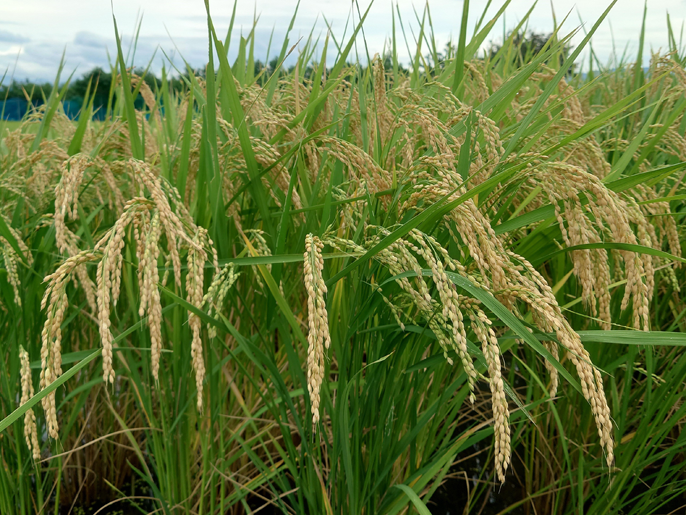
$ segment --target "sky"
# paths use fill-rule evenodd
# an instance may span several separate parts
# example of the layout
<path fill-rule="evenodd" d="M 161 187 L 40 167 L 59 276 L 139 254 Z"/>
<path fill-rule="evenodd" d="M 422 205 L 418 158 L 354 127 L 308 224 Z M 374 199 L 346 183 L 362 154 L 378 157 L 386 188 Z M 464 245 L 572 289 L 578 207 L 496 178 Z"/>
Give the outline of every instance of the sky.
<path fill-rule="evenodd" d="M 185 58 L 193 67 L 202 67 L 208 60 L 207 24 L 204 0 L 0 0 L 0 79 L 5 72 L 17 80 L 54 81 L 62 53 L 66 52 L 66 72 L 79 76 L 96 66 L 108 68 L 108 59 L 116 53 L 113 19 L 113 12 L 127 49 L 140 14 L 142 21 L 135 58 L 135 64 L 145 66 L 154 55 L 153 70 L 159 71 L 164 60 L 170 59 L 179 67 Z M 272 59 L 280 47 L 298 0 L 238 0 L 231 55 L 237 51 L 236 38 L 251 31 L 255 14 L 259 17 L 256 33 L 256 57 L 265 59 L 270 35 L 273 29 Z M 626 50 L 631 57 L 636 55 L 645 0 L 619 0 L 592 40 L 595 53 L 603 63 L 607 63 L 615 47 L 620 54 Z M 561 32 L 566 34 L 582 26 L 588 30 L 608 6 L 611 0 L 539 0 L 529 20 L 529 28 L 546 34 L 554 28 L 554 16 L 559 23 L 569 14 Z M 425 3 L 417 0 L 375 0 L 363 28 L 370 54 L 381 53 L 392 32 L 391 8 L 396 3 L 406 27 L 410 48 L 414 48 L 412 32 L 417 35 L 419 25 L 415 12 L 421 17 Z M 314 35 L 326 35 L 326 19 L 339 41 L 343 34 L 354 3 L 343 0 L 301 0 L 298 15 L 289 41 L 294 45 L 302 35 L 301 46 L 315 26 Z M 646 50 L 667 49 L 667 13 L 678 41 L 686 18 L 686 0 L 648 0 L 646 31 Z M 435 36 L 440 45 L 457 39 L 462 9 L 462 0 L 428 0 Z M 513 29 L 531 8 L 532 0 L 513 0 L 487 41 L 502 40 L 503 29 Z M 233 0 L 210 0 L 210 11 L 219 34 L 226 34 L 233 5 Z M 469 26 L 473 27 L 487 4 L 486 0 L 471 0 Z M 501 1 L 493 0 L 486 16 L 489 20 L 502 5 Z M 408 54 L 403 42 L 399 49 L 400 56 L 407 62 Z M 572 40 L 577 44 L 585 37 L 582 28 Z M 369 0 L 358 0 L 361 10 L 369 5 Z M 364 48 L 361 38 L 357 49 L 363 54 Z"/>

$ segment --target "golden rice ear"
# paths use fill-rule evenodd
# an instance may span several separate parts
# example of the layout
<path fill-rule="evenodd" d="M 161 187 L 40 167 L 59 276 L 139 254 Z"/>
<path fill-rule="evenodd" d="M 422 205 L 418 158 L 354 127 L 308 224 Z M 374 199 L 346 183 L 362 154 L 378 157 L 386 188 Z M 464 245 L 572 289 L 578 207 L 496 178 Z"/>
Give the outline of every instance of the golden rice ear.
<path fill-rule="evenodd" d="M 491 325 L 491 321 L 486 317 L 485 313 L 472 302 L 471 307 L 468 311 L 473 331 L 482 345 L 482 350 L 488 366 L 489 382 L 494 423 L 496 472 L 500 482 L 505 482 L 505 474 L 509 466 L 511 458 L 511 442 L 509 416 L 509 410 L 504 388 L 500 355 L 500 350 L 497 339 Z"/>
<path fill-rule="evenodd" d="M 145 237 L 137 246 L 143 245 L 143 254 L 139 261 L 139 279 L 140 295 L 139 316 L 144 317 L 147 311 L 151 345 L 151 365 L 153 378 L 157 384 L 159 376 L 159 365 L 162 347 L 161 320 L 161 307 L 159 290 L 157 285 L 159 281 L 158 265 L 159 251 L 158 243 L 161 230 L 159 212 L 155 212 L 149 224 L 141 235 Z"/>
<path fill-rule="evenodd" d="M 384 64 L 379 54 L 376 54 L 373 59 L 372 64 L 374 83 L 374 96 L 376 103 L 376 108 L 378 113 L 384 112 L 386 109 L 386 80 Z"/>
<path fill-rule="evenodd" d="M 140 77 L 132 73 L 131 78 L 131 86 L 135 89 L 140 84 L 139 91 L 146 105 L 151 112 L 153 111 L 157 103 L 154 94 L 147 83 Z M 159 113 L 157 113 L 157 118 L 159 118 Z"/>
<path fill-rule="evenodd" d="M 61 349 L 62 335 L 61 328 L 68 305 L 66 287 L 79 267 L 98 259 L 98 251 L 83 251 L 69 258 L 52 274 L 45 277 L 45 281 L 48 285 L 41 302 L 41 309 L 46 311 L 46 318 L 42 332 L 40 388 L 44 389 L 62 374 L 62 364 Z M 55 402 L 55 391 L 42 398 L 42 405 L 46 415 L 47 430 L 50 437 L 58 439 L 58 429 L 57 412 Z"/>
<path fill-rule="evenodd" d="M 4 264 L 4 267 L 7 273 L 7 279 L 14 293 L 14 300 L 17 306 L 21 307 L 21 298 L 19 293 L 20 289 L 20 283 L 17 268 L 18 257 L 16 253 L 5 238 L 0 236 L 0 256 Z M 30 252 L 25 252 L 24 255 L 30 255 Z"/>
<path fill-rule="evenodd" d="M 217 269 L 217 255 L 204 229 L 197 228 L 177 193 L 162 183 L 161 179 L 154 174 L 148 165 L 139 161 L 129 160 L 128 165 L 142 195 L 147 191 L 151 198 L 135 197 L 127 202 L 120 217 L 90 252 L 83 252 L 71 257 L 53 274 L 45 278 L 49 285 L 42 303 L 43 309 L 48 306 L 48 315 L 43 333 L 42 365 L 41 384 L 43 388 L 61 374 L 61 361 L 60 357 L 61 335 L 59 329 L 66 305 L 64 286 L 73 273 L 79 273 L 86 262 L 98 260 L 97 275 L 97 316 L 103 351 L 103 378 L 106 383 L 113 383 L 115 375 L 112 360 L 112 336 L 110 330 L 110 307 L 112 302 L 116 305 L 121 285 L 124 239 L 128 227 L 132 224 L 138 262 L 138 276 L 140 295 L 139 316 L 147 315 L 151 341 L 152 375 L 157 382 L 162 344 L 158 262 L 160 252 L 159 241 L 163 232 L 167 240 L 167 261 L 172 264 L 176 283 L 180 287 L 181 270 L 179 248 L 183 244 L 189 247 L 190 270 L 189 275 L 189 299 L 196 306 L 201 307 L 203 298 L 202 271 L 207 257 L 204 247 L 212 248 L 213 263 Z M 194 335 L 192 350 L 199 395 L 197 408 L 202 409 L 202 383 L 204 372 L 198 319 L 191 317 L 189 321 Z M 51 414 L 54 410 L 54 394 L 45 398 L 44 402 L 51 436 L 56 437 L 57 418 Z M 69 206 L 70 196 L 66 192 L 58 206 Z M 195 232 L 193 239 L 187 235 L 186 227 Z"/>
<path fill-rule="evenodd" d="M 21 388 L 22 394 L 20 402 L 20 406 L 26 403 L 34 394 L 29 356 L 22 345 L 19 349 L 20 364 Z M 33 408 L 31 408 L 26 411 L 24 418 L 24 435 L 28 447 L 32 452 L 32 456 L 35 462 L 40 460 L 40 448 L 38 440 L 36 420 Z"/>
<path fill-rule="evenodd" d="M 204 249 L 205 246 L 212 246 L 211 240 L 208 236 L 206 229 L 197 226 L 193 243 L 188 250 L 188 272 L 186 285 L 188 302 L 197 308 L 202 310 L 203 296 L 204 266 L 207 259 L 207 254 Z M 188 319 L 192 334 L 191 352 L 192 364 L 195 374 L 197 394 L 197 410 L 202 412 L 203 404 L 203 385 L 205 370 L 201 332 L 202 323 L 198 315 L 189 311 Z"/>
<path fill-rule="evenodd" d="M 476 105 L 481 103 L 487 99 L 489 94 L 489 90 L 481 70 L 480 69 L 484 65 L 478 61 L 465 61 L 464 64 L 465 71 L 470 75 L 472 80 L 470 81 L 465 80 L 466 87 L 470 90 L 471 96 L 475 99 L 474 104 Z"/>
<path fill-rule="evenodd" d="M 271 256 L 272 254 L 271 250 L 264 236 L 264 232 L 260 229 L 249 229 L 244 232 L 239 228 L 239 232 L 245 238 L 250 235 L 249 243 L 253 246 L 256 254 L 260 256 Z M 255 281 L 260 288 L 264 288 L 264 282 L 257 266 L 254 265 L 250 267 L 253 271 Z M 272 268 L 271 263 L 266 265 L 267 270 L 271 272 Z M 280 288 L 283 286 L 280 282 Z"/>
<path fill-rule="evenodd" d="M 606 454 L 606 461 L 608 466 L 612 466 L 614 459 L 614 439 L 609 407 L 605 396 L 602 377 L 592 363 L 588 352 L 582 344 L 579 336 L 572 328 L 562 313 L 551 288 L 543 277 L 529 262 L 508 250 L 508 255 L 519 262 L 522 272 L 516 272 L 523 287 L 511 289 L 511 293 L 520 300 L 528 304 L 540 328 L 545 332 L 555 334 L 558 342 L 567 351 L 567 355 L 575 367 L 581 383 L 582 393 L 591 406 L 602 447 Z"/>
<path fill-rule="evenodd" d="M 105 383 L 113 384 L 115 375 L 113 367 L 113 361 L 112 346 L 113 340 L 110 330 L 110 305 L 113 289 L 118 295 L 121 272 L 121 263 L 120 256 L 123 250 L 125 230 L 134 217 L 134 210 L 144 199 L 134 199 L 128 202 L 123 215 L 116 221 L 114 227 L 96 244 L 96 250 L 102 249 L 102 257 L 98 266 L 96 276 L 96 283 L 99 332 L 103 349 L 103 379 Z M 148 292 L 145 288 L 141 286 L 142 292 Z M 139 284 L 141 278 L 139 272 Z"/>
<path fill-rule="evenodd" d="M 492 291 L 506 307 L 514 308 L 516 300 L 523 301 L 538 317 L 544 331 L 556 333 L 557 338 L 567 351 L 581 379 L 584 396 L 591 405 L 608 464 L 612 465 L 614 444 L 608 404 L 603 390 L 602 379 L 594 370 L 587 352 L 563 315 L 548 284 L 527 261 L 504 248 L 488 222 L 472 201 L 466 201 L 448 215 L 466 246 L 480 273 L 481 286 Z M 421 185 L 425 201 L 449 194 L 454 187 L 449 174 L 445 174 L 431 186 Z"/>
<path fill-rule="evenodd" d="M 233 263 L 229 263 L 220 270 L 218 265 L 215 265 L 216 272 L 210 285 L 202 301 L 203 306 L 207 305 L 207 314 L 212 317 L 214 313 L 220 312 L 226 296 L 229 290 L 237 280 L 240 274 L 236 272 L 236 268 Z M 216 326 L 208 324 L 208 335 L 211 339 L 217 336 Z"/>
<path fill-rule="evenodd" d="M 61 178 L 55 190 L 55 234 L 57 246 L 60 252 L 71 257 L 79 253 L 78 240 L 77 236 L 69 230 L 66 224 L 67 215 L 72 219 L 78 218 L 77 206 L 79 201 L 78 193 L 86 170 L 93 164 L 89 156 L 78 154 L 66 160 L 62 165 L 60 174 Z M 95 287 L 88 274 L 85 266 L 80 266 L 76 270 L 79 281 L 85 293 L 89 306 L 94 313 L 96 310 Z"/>
<path fill-rule="evenodd" d="M 366 181 L 367 186 L 371 192 L 376 192 L 388 189 L 392 186 L 392 178 L 390 173 L 386 170 L 381 168 L 364 150 L 349 142 L 333 137 L 324 137 L 320 140 L 323 146 L 318 150 L 327 152 L 329 156 L 337 159 L 347 166 L 351 181 L 358 182 L 362 180 Z"/>
<path fill-rule="evenodd" d="M 643 215 L 615 193 L 609 190 L 598 177 L 566 163 L 551 162 L 534 167 L 530 172 L 555 208 L 555 213 L 565 245 L 569 247 L 602 242 L 608 240 L 619 243 L 652 245 L 651 232 Z M 582 287 L 582 297 L 586 306 L 599 318 L 604 329 L 610 329 L 609 288 L 611 281 L 608 255 L 606 249 L 575 250 L 570 255 L 574 264 L 574 272 Z M 652 295 L 654 280 L 654 269 L 651 256 L 623 250 L 613 251 L 614 256 L 619 259 L 614 272 L 622 274 L 626 280 L 625 294 L 620 309 L 626 309 L 631 301 L 633 312 L 633 325 L 638 329 L 648 330 L 649 324 L 648 303 Z M 632 221 L 637 224 L 638 237 L 630 226 Z M 581 200 L 582 195 L 586 199 L 583 204 Z"/>
<path fill-rule="evenodd" d="M 387 101 L 387 84 L 386 73 L 383 61 L 378 53 L 373 60 L 372 66 L 373 72 L 373 85 L 374 89 L 373 108 L 372 112 L 376 112 L 376 118 L 377 124 L 372 124 L 372 127 L 375 131 L 378 123 L 378 137 L 382 147 L 386 144 L 391 133 L 391 126 L 393 123 L 393 116 L 389 109 Z M 373 148 L 372 144 L 369 148 Z"/>
<path fill-rule="evenodd" d="M 468 380 L 470 391 L 470 401 L 473 405 L 475 401 L 474 388 L 478 375 L 468 351 L 463 316 L 459 306 L 457 290 L 454 284 L 448 279 L 442 262 L 436 258 L 432 249 L 419 231 L 413 230 L 410 235 L 417 242 L 417 246 L 413 248 L 429 265 L 432 271 L 432 279 L 437 288 L 443 309 L 442 314 L 445 319 L 450 321 L 453 337 L 451 346 L 459 356 Z"/>
<path fill-rule="evenodd" d="M 319 408 L 320 404 L 320 389 L 325 373 L 324 350 L 330 348 L 330 339 L 328 317 L 324 295 L 328 292 L 322 276 L 323 266 L 323 258 L 321 252 L 324 245 L 320 239 L 309 233 L 306 238 L 306 249 L 304 255 L 304 282 L 307 294 L 308 318 L 308 348 L 307 371 L 308 389 L 312 405 L 311 409 L 313 426 L 315 427 L 320 418 Z"/>

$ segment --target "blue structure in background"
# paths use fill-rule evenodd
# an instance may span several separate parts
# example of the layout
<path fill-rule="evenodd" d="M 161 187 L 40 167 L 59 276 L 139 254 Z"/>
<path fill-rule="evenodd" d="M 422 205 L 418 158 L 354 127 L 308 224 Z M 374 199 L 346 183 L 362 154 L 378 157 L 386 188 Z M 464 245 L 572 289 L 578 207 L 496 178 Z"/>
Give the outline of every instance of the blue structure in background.
<path fill-rule="evenodd" d="M 0 100 L 0 112 L 2 120 L 11 121 L 21 121 L 27 113 L 29 109 L 29 104 L 25 99 L 17 98 L 11 98 L 4 101 Z M 67 100 L 62 102 L 65 114 L 72 120 L 78 120 L 80 111 L 82 107 L 82 99 L 76 99 L 74 100 Z M 94 106 L 95 113 L 93 115 L 92 120 L 103 120 L 105 116 L 105 106 L 98 108 Z M 31 102 L 35 108 L 43 104 L 42 100 Z"/>
<path fill-rule="evenodd" d="M 0 111 L 3 120 L 18 121 L 22 119 L 26 113 L 28 108 L 28 103 L 26 100 L 18 98 L 12 98 L 5 101 L 0 101 Z"/>

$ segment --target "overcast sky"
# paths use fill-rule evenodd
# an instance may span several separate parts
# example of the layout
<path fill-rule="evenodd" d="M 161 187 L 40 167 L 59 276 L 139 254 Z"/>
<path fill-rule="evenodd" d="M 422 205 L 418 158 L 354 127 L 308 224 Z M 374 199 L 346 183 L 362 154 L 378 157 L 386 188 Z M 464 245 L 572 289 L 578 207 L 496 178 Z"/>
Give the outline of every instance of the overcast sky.
<path fill-rule="evenodd" d="M 6 69 L 18 80 L 53 80 L 62 52 L 66 48 L 67 72 L 75 70 L 77 76 L 96 66 L 108 67 L 108 54 L 116 53 L 110 0 L 0 0 L 0 78 Z M 202 66 L 207 60 L 207 39 L 204 0 L 113 0 L 113 9 L 126 46 L 130 40 L 138 13 L 142 14 L 142 24 L 136 58 L 136 65 L 145 65 L 157 49 L 154 68 L 159 71 L 163 58 L 162 49 L 180 65 L 179 53 L 194 66 Z M 255 11 L 260 18 L 256 35 L 256 55 L 264 59 L 270 34 L 274 27 L 273 55 L 280 46 L 297 0 L 238 0 L 235 35 L 249 32 Z M 640 31 L 644 0 L 619 0 L 593 40 L 594 49 L 602 61 L 609 59 L 614 43 L 620 54 L 627 47 L 630 55 L 635 55 Z M 567 33 L 584 23 L 589 30 L 611 0 L 539 0 L 529 22 L 529 27 L 540 32 L 551 32 L 553 25 L 553 8 L 558 21 L 571 12 L 562 32 Z M 290 40 L 294 44 L 302 34 L 305 38 L 316 23 L 315 35 L 326 32 L 323 16 L 329 21 L 337 38 L 342 35 L 351 10 L 351 3 L 344 0 L 301 0 L 299 14 Z M 649 0 L 646 37 L 647 49 L 667 49 L 667 28 L 666 19 L 668 12 L 678 41 L 686 16 L 686 0 Z M 376 0 L 364 25 L 365 34 L 370 53 L 380 52 L 391 33 L 391 7 L 396 3 L 389 0 Z M 462 0 L 429 0 L 437 42 L 443 45 L 451 38 L 456 39 L 461 16 Z M 210 0 L 211 11 L 218 30 L 225 34 L 234 1 Z M 423 1 L 397 0 L 411 42 L 410 26 L 418 34 L 413 6 L 421 16 Z M 505 26 L 511 29 L 522 19 L 532 4 L 532 0 L 513 0 L 506 13 Z M 474 24 L 486 4 L 486 0 L 471 0 L 470 27 Z M 502 39 L 503 24 L 499 22 L 489 40 Z M 503 3 L 495 0 L 488 13 L 491 17 Z M 359 0 L 360 8 L 366 8 L 369 0 Z M 399 49 L 404 57 L 408 55 L 403 44 Z M 577 43 L 584 37 L 582 32 L 574 39 Z"/>

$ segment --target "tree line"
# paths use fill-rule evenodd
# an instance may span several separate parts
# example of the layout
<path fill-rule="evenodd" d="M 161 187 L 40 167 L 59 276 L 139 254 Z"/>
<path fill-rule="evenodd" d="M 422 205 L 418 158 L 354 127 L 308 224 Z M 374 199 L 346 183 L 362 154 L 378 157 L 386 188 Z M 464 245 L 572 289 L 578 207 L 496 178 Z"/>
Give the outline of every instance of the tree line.
<path fill-rule="evenodd" d="M 112 73 L 97 66 L 81 76 L 70 80 L 63 99 L 66 114 L 73 118 L 77 116 L 87 92 L 90 88 L 89 97 L 93 97 L 95 118 L 103 118 L 109 101 L 112 87 Z M 49 97 L 55 84 L 48 82 L 34 82 L 27 79 L 23 81 L 7 81 L 0 85 L 0 119 L 20 120 L 29 109 L 29 105 L 39 106 Z M 519 50 L 511 58 L 524 64 L 542 50 L 553 35 L 530 31 L 525 33 L 507 34 L 505 40 L 512 38 L 513 47 Z M 279 67 L 278 59 L 274 58 L 267 63 L 258 60 L 254 62 L 253 76 L 265 83 Z M 457 48 L 450 41 L 443 52 L 427 55 L 425 61 L 429 66 L 442 68 L 445 62 L 455 56 Z M 148 70 L 137 68 L 133 72 L 143 79 L 154 92 L 161 87 L 162 79 Z M 171 90 L 179 92 L 185 90 L 188 72 L 167 78 L 168 86 Z M 492 42 L 484 54 L 484 58 L 493 58 L 501 48 L 501 44 Z M 304 80 L 308 80 L 314 71 L 313 65 L 309 65 L 299 73 Z M 384 56 L 384 64 L 387 70 L 393 68 L 391 56 Z M 284 75 L 292 74 L 295 65 L 281 68 Z M 204 77 L 206 69 L 196 69 L 192 71 L 196 77 Z M 565 59 L 572 49 L 567 45 L 559 59 Z M 138 108 L 143 108 L 143 99 L 139 96 L 135 102 Z M 399 63 L 398 68 L 401 73 L 408 73 L 407 69 Z"/>

